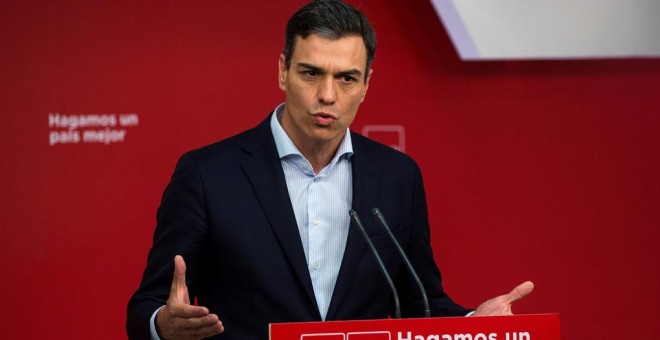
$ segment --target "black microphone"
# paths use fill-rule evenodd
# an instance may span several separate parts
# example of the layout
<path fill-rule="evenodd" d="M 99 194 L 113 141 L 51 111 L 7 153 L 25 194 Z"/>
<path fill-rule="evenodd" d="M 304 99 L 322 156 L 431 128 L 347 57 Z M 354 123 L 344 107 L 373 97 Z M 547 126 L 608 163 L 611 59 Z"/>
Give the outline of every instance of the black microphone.
<path fill-rule="evenodd" d="M 394 285 L 393 281 L 390 276 L 384 264 L 375 247 L 371 241 L 355 210 L 351 209 L 349 213 L 352 219 L 358 227 L 365 239 L 376 259 L 382 272 L 386 278 L 387 282 L 390 287 L 394 299 L 395 309 L 395 314 L 394 318 L 399 319 L 401 318 L 401 312 L 399 299 L 398 294 Z"/>
<path fill-rule="evenodd" d="M 430 309 L 428 299 L 426 294 L 425 289 L 419 277 L 406 254 L 405 253 L 399 243 L 394 236 L 385 219 L 383 215 L 377 207 L 376 207 L 371 210 L 375 217 L 379 220 L 381 225 L 385 228 L 389 236 L 394 243 L 409 272 L 414 279 L 418 286 L 421 293 L 425 308 L 424 313 L 425 317 L 430 317 Z"/>

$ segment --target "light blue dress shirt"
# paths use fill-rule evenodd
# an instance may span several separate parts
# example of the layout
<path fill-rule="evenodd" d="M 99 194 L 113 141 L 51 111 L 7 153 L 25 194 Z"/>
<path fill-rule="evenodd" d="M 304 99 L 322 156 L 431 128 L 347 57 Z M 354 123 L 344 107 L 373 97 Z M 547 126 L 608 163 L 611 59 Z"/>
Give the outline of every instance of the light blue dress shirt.
<path fill-rule="evenodd" d="M 353 152 L 350 134 L 347 128 L 345 136 L 332 160 L 318 173 L 314 173 L 311 163 L 298 150 L 281 126 L 278 119 L 283 114 L 284 104 L 278 106 L 271 120 L 271 128 L 284 173 L 289 194 L 294 211 L 317 303 L 323 320 L 325 320 L 341 264 L 346 244 L 350 222 L 349 211 L 352 204 L 352 176 L 351 157 Z"/>

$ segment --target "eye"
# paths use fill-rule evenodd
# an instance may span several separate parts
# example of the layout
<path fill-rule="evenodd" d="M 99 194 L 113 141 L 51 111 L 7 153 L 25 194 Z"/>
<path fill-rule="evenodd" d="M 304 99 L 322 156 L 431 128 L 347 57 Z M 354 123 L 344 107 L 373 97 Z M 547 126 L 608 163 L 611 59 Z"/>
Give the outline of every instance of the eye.
<path fill-rule="evenodd" d="M 356 78 L 351 76 L 345 75 L 340 77 L 341 82 L 345 84 L 350 84 L 356 82 L 357 80 Z"/>
<path fill-rule="evenodd" d="M 305 77 L 310 78 L 315 78 L 319 76 L 319 72 L 315 70 L 305 70 L 307 71 L 302 71 L 302 73 Z"/>

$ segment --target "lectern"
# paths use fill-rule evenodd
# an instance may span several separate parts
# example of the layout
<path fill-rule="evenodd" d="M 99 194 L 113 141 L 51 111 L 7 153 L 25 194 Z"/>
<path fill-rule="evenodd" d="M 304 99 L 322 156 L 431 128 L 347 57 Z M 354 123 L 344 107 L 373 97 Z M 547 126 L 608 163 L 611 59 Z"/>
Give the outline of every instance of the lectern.
<path fill-rule="evenodd" d="M 349 321 L 341 321 L 270 324 L 270 340 L 553 340 L 560 339 L 560 319 L 559 314 L 535 314 L 531 315 L 496 316 L 490 317 L 454 317 Z"/>

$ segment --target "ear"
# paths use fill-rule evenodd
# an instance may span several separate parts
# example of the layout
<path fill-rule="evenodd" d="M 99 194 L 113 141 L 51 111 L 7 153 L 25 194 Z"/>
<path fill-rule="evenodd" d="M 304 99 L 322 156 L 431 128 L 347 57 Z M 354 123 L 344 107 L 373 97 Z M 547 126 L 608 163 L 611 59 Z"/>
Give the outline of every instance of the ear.
<path fill-rule="evenodd" d="M 285 58 L 284 54 L 280 54 L 279 58 L 278 67 L 278 83 L 281 90 L 286 91 L 286 79 L 288 71 L 287 66 L 286 68 Z"/>
<path fill-rule="evenodd" d="M 360 103 L 361 103 L 364 101 L 369 85 L 370 80 L 373 73 L 373 69 L 369 69 L 366 79 L 364 88 L 361 96 Z"/>

